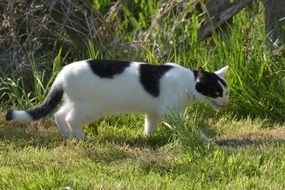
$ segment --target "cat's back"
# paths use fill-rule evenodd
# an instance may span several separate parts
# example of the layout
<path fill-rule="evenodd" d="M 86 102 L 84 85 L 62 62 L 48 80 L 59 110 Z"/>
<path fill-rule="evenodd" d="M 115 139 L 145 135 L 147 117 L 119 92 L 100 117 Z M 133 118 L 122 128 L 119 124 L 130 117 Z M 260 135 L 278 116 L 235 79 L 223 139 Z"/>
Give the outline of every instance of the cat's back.
<path fill-rule="evenodd" d="M 75 62 L 74 62 L 63 67 L 62 71 L 60 72 L 64 75 L 75 76 L 79 77 L 79 75 L 86 76 L 90 76 L 97 77 L 101 79 L 114 79 L 115 77 L 125 73 L 128 74 L 136 74 L 137 68 L 140 63 L 136 62 L 123 61 L 103 60 L 98 60 L 88 59 L 90 60 L 86 60 Z"/>
<path fill-rule="evenodd" d="M 96 60 L 88 59 L 90 60 L 85 60 L 71 63 L 63 67 L 61 74 L 67 77 L 95 77 L 99 79 L 114 79 L 128 77 L 144 77 L 151 76 L 150 77 L 167 73 L 169 71 L 173 68 L 180 69 L 184 69 L 184 68 L 174 63 L 169 63 L 161 65 L 154 65 L 142 62 L 119 61 L 109 60 Z"/>
<path fill-rule="evenodd" d="M 90 82 L 90 80 L 93 84 L 98 83 L 106 85 L 112 84 L 115 85 L 121 84 L 128 85 L 136 85 L 137 82 L 144 87 L 147 88 L 156 83 L 161 83 L 159 82 L 163 80 L 169 82 L 176 80 L 184 80 L 185 75 L 188 78 L 191 74 L 190 70 L 183 67 L 177 64 L 173 63 L 168 63 L 161 65 L 157 65 L 149 64 L 142 62 L 119 61 L 109 60 L 94 60 L 90 59 L 72 63 L 64 67 L 60 74 L 60 78 L 66 82 L 64 83 L 73 83 L 69 85 L 82 85 Z"/>
<path fill-rule="evenodd" d="M 81 92 L 90 93 L 94 93 L 95 90 L 97 94 L 103 94 L 115 92 L 118 94 L 120 92 L 134 90 L 138 85 L 139 65 L 142 63 L 136 62 L 123 61 L 101 60 L 93 60 L 89 59 L 91 60 L 86 60 L 72 63 L 64 67 L 59 75 L 59 77 L 62 82 L 66 92 L 77 93 L 83 93 Z"/>

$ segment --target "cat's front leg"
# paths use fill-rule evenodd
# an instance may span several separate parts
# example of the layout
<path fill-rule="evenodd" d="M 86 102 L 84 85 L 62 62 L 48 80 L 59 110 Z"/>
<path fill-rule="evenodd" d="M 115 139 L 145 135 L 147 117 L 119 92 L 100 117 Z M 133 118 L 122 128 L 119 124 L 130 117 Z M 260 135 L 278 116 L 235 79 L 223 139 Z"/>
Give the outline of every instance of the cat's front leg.
<path fill-rule="evenodd" d="M 147 113 L 145 116 L 144 133 L 147 137 L 148 136 L 155 131 L 162 117 L 161 118 L 160 114 L 151 113 Z"/>

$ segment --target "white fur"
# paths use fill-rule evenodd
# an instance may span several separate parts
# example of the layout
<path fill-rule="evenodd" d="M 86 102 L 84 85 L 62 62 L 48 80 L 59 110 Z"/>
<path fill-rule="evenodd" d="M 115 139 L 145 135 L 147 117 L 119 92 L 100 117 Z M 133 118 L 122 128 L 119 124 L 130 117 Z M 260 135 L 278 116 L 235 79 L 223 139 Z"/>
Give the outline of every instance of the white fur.
<path fill-rule="evenodd" d="M 144 133 L 147 135 L 151 134 L 156 128 L 160 120 L 168 113 L 169 109 L 175 109 L 183 113 L 188 105 L 194 101 L 209 100 L 195 90 L 195 84 L 194 75 L 192 71 L 176 64 L 172 63 L 167 63 L 174 67 L 163 75 L 160 82 L 160 93 L 158 97 L 154 97 L 144 90 L 139 80 L 139 62 L 132 62 L 130 66 L 125 69 L 121 74 L 115 75 L 113 79 L 101 78 L 93 73 L 86 61 L 80 61 L 65 66 L 56 78 L 55 84 L 61 83 L 64 90 L 64 100 L 62 105 L 54 116 L 55 121 L 62 135 L 66 138 L 71 133 L 72 137 L 81 139 L 85 136 L 81 129 L 86 123 L 99 118 L 108 114 L 127 113 L 137 112 L 146 114 L 145 119 Z M 218 107 L 227 103 L 227 96 L 224 94 L 223 98 L 210 99 L 211 103 Z M 22 112 L 15 111 L 13 116 L 19 120 L 31 120 L 30 116 Z M 224 67 L 216 73 L 223 78 L 228 68 Z"/>
<path fill-rule="evenodd" d="M 31 121 L 32 119 L 29 114 L 25 111 L 21 111 L 15 110 L 13 114 L 14 114 L 15 117 L 12 119 L 15 121 Z"/>

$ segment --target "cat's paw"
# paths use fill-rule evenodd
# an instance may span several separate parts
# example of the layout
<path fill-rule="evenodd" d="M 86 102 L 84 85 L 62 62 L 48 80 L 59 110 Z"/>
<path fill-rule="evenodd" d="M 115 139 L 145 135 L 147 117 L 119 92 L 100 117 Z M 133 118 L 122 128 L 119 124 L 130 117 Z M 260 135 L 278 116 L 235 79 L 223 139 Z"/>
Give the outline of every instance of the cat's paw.
<path fill-rule="evenodd" d="M 209 140 L 207 136 L 201 131 L 200 132 L 200 137 L 201 141 L 206 142 L 210 141 Z"/>

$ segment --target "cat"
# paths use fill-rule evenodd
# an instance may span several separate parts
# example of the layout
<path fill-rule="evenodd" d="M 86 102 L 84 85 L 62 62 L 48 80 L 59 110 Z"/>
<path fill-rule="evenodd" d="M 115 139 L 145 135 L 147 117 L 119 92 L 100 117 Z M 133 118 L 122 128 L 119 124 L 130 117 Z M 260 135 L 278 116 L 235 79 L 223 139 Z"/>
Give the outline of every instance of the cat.
<path fill-rule="evenodd" d="M 57 76 L 48 94 L 42 103 L 33 108 L 24 111 L 9 109 L 6 114 L 6 120 L 23 121 L 29 121 L 41 119 L 54 110 L 63 98 L 63 103 L 54 115 L 55 121 L 59 129 L 60 133 L 63 137 L 72 137 L 78 139 L 82 139 L 86 136 L 82 129 L 85 124 L 108 114 L 127 113 L 145 113 L 144 134 L 149 135 L 156 130 L 157 126 L 162 119 L 169 113 L 170 109 L 175 109 L 181 113 L 183 113 L 188 105 L 196 101 L 206 101 L 215 109 L 226 107 L 228 102 L 228 87 L 224 77 L 225 73 L 228 71 L 228 65 L 215 72 L 210 72 L 204 71 L 201 67 L 197 70 L 191 70 L 174 63 L 168 63 L 161 65 L 153 65 L 141 62 L 118 61 L 108 60 L 90 60 L 92 59 L 75 62 L 64 66 Z"/>

